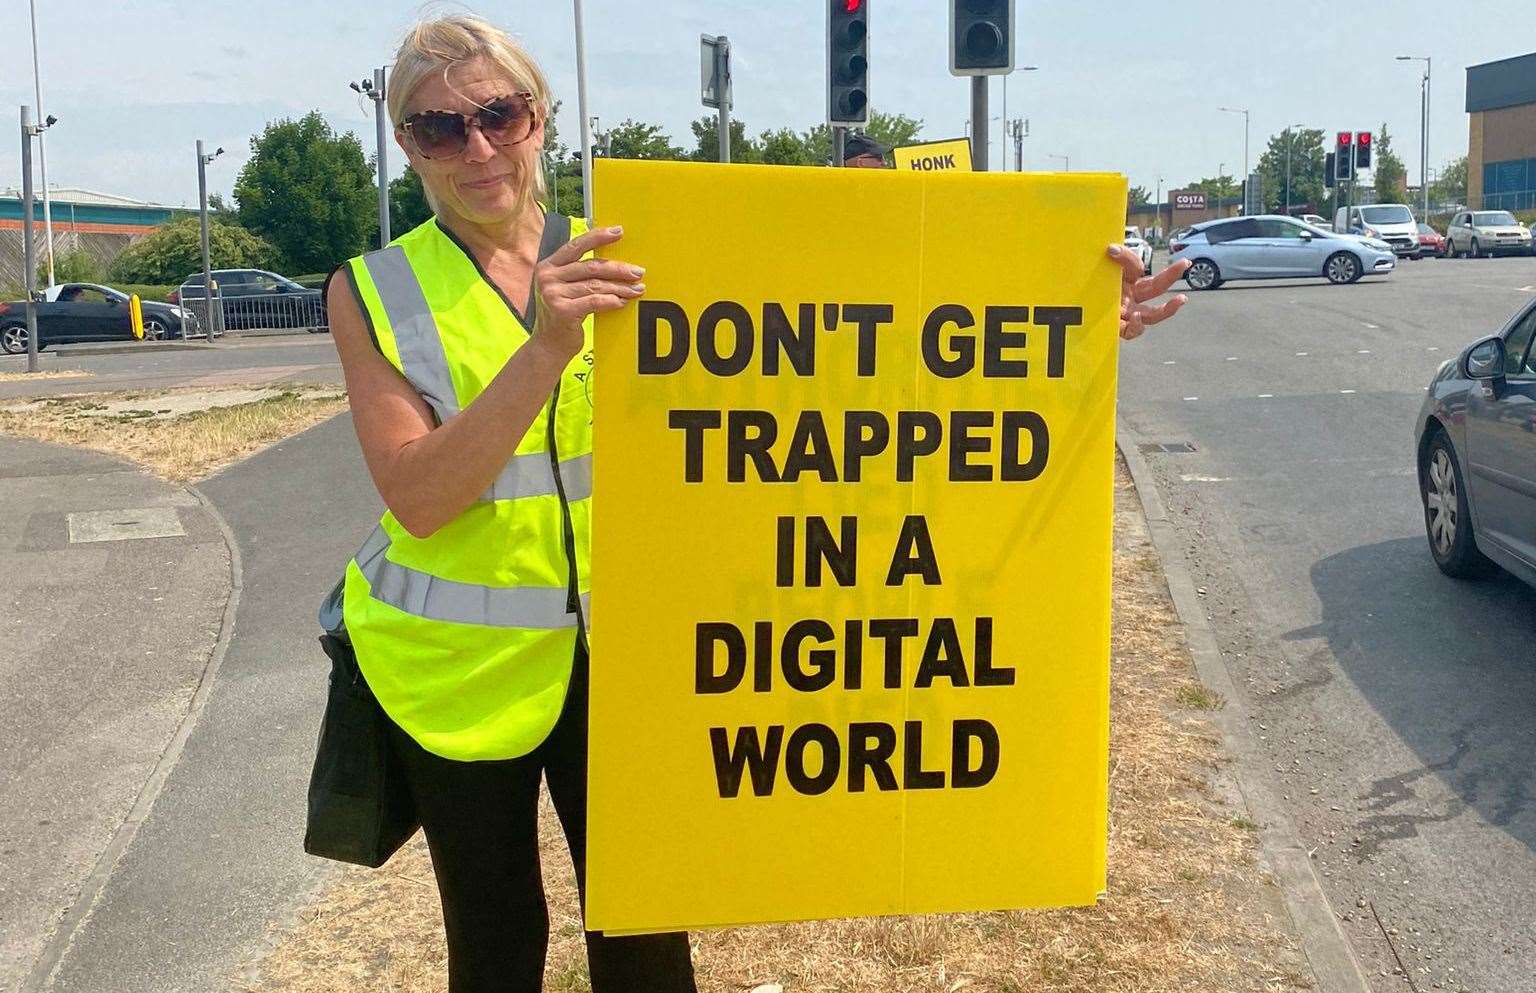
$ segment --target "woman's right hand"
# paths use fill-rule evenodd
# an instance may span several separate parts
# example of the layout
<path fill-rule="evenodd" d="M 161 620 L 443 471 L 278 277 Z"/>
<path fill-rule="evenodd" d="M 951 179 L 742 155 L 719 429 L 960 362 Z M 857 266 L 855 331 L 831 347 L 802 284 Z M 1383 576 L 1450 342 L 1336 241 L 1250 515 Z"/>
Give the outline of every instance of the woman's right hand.
<path fill-rule="evenodd" d="M 575 356 L 584 344 L 583 322 L 588 315 L 619 309 L 644 293 L 644 268 L 617 260 L 583 259 L 584 255 L 602 246 L 617 242 L 623 234 L 620 227 L 594 229 L 571 240 L 535 266 L 533 282 L 537 298 L 537 315 L 532 337 L 534 342 L 544 344 L 565 360 Z"/>

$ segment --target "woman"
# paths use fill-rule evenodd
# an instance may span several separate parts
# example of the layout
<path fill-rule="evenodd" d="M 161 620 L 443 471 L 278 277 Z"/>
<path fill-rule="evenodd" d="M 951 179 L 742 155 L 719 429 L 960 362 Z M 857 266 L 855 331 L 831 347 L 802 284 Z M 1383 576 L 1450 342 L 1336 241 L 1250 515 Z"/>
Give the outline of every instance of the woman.
<path fill-rule="evenodd" d="M 541 152 L 551 99 L 540 69 L 510 37 L 477 17 L 457 15 L 421 23 L 410 32 L 397 54 L 386 92 L 396 138 L 422 182 L 436 217 L 381 250 L 350 261 L 326 289 L 329 314 L 366 463 L 389 512 L 346 571 L 345 624 L 368 684 L 397 727 L 393 735 L 432 855 L 442 900 L 452 993 L 540 989 L 548 927 L 539 871 L 536 812 L 540 776 L 546 777 L 584 893 L 586 781 L 588 528 L 591 491 L 591 410 L 583 382 L 591 360 L 590 316 L 622 307 L 644 293 L 642 268 L 583 257 L 621 235 L 543 213 Z M 625 938 L 586 934 L 593 993 L 694 990 L 687 937 L 677 933 Z M 1137 302 L 1160 294 L 1178 273 L 1171 267 L 1155 281 L 1128 282 L 1121 334 L 1130 337 L 1178 308 L 1178 298 L 1158 308 Z"/>

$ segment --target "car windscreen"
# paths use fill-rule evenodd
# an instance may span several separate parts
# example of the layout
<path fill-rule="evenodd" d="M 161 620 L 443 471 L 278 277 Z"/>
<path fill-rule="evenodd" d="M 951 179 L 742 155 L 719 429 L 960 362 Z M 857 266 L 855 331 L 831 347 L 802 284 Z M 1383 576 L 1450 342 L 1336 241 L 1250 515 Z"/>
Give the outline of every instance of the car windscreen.
<path fill-rule="evenodd" d="M 1408 208 L 1402 205 L 1383 205 L 1381 206 L 1369 206 L 1361 208 L 1361 215 L 1367 224 L 1384 224 L 1413 223 L 1414 218 Z"/>
<path fill-rule="evenodd" d="M 1420 223 L 1418 226 L 1418 233 L 1426 235 L 1434 235 L 1439 234 L 1432 227 L 1426 224 Z"/>
<path fill-rule="evenodd" d="M 1492 211 L 1490 212 L 1477 212 L 1473 214 L 1473 226 L 1513 226 L 1518 223 L 1513 215 L 1507 211 Z"/>

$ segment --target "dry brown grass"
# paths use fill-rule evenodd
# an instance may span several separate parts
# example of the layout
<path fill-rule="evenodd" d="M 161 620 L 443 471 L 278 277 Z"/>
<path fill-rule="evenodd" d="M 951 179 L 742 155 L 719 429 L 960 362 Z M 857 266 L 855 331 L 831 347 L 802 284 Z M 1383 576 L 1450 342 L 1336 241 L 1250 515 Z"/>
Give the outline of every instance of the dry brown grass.
<path fill-rule="evenodd" d="M 1122 473 L 1117 496 L 1108 894 L 1096 908 L 836 921 L 725 930 L 692 935 L 700 990 L 744 992 L 763 982 L 780 983 L 786 991 L 1034 993 L 1041 990 L 1116 993 L 1279 991 L 1308 988 L 1301 959 L 1276 917 L 1283 913 L 1274 885 L 1256 863 L 1256 839 L 1244 811 L 1224 805 L 1211 785 L 1223 758 L 1212 727 L 1188 714 L 1193 671 L 1132 491 Z M 259 993 L 313 993 L 345 988 L 427 993 L 445 990 L 445 951 L 429 859 L 419 838 L 382 871 L 347 870 L 254 967 Z M 568 858 L 546 798 L 542 809 L 546 884 L 550 898 L 551 940 L 545 988 L 552 991 L 587 991 L 580 922 Z"/>
<path fill-rule="evenodd" d="M 261 401 L 197 411 L 164 419 L 153 418 L 157 399 L 192 391 L 162 391 L 111 393 L 46 398 L 24 412 L 0 410 L 0 433 L 84 447 L 127 458 L 166 479 L 178 482 L 195 481 L 343 411 L 347 406 L 345 395 L 335 390 L 321 391 L 284 391 Z M 119 400 L 143 405 L 112 416 L 90 415 Z"/>
<path fill-rule="evenodd" d="M 78 370 L 50 370 L 31 373 L 23 372 L 0 372 L 0 382 L 21 382 L 42 379 L 57 379 L 88 378 L 93 377 L 94 373 Z"/>

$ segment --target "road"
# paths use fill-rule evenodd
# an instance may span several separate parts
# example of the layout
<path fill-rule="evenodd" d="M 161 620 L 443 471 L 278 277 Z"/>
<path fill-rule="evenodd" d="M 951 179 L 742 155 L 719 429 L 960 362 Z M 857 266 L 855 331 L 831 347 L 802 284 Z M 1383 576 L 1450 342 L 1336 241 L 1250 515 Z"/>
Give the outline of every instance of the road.
<path fill-rule="evenodd" d="M 1218 291 L 1194 294 L 1179 317 L 1123 351 L 1119 408 L 1122 437 L 1142 446 L 1189 443 L 1192 453 L 1148 452 L 1239 690 L 1245 693 L 1270 782 L 1288 801 L 1298 836 L 1314 851 L 1326 891 L 1379 991 L 1409 988 L 1394 972 L 1399 957 L 1420 990 L 1536 991 L 1536 592 L 1505 576 L 1475 584 L 1448 580 L 1435 569 L 1426 546 L 1414 464 L 1413 423 L 1425 386 L 1438 365 L 1476 337 L 1496 331 L 1536 290 L 1536 260 L 1406 261 L 1392 276 L 1337 288 L 1320 280 L 1230 284 Z"/>

